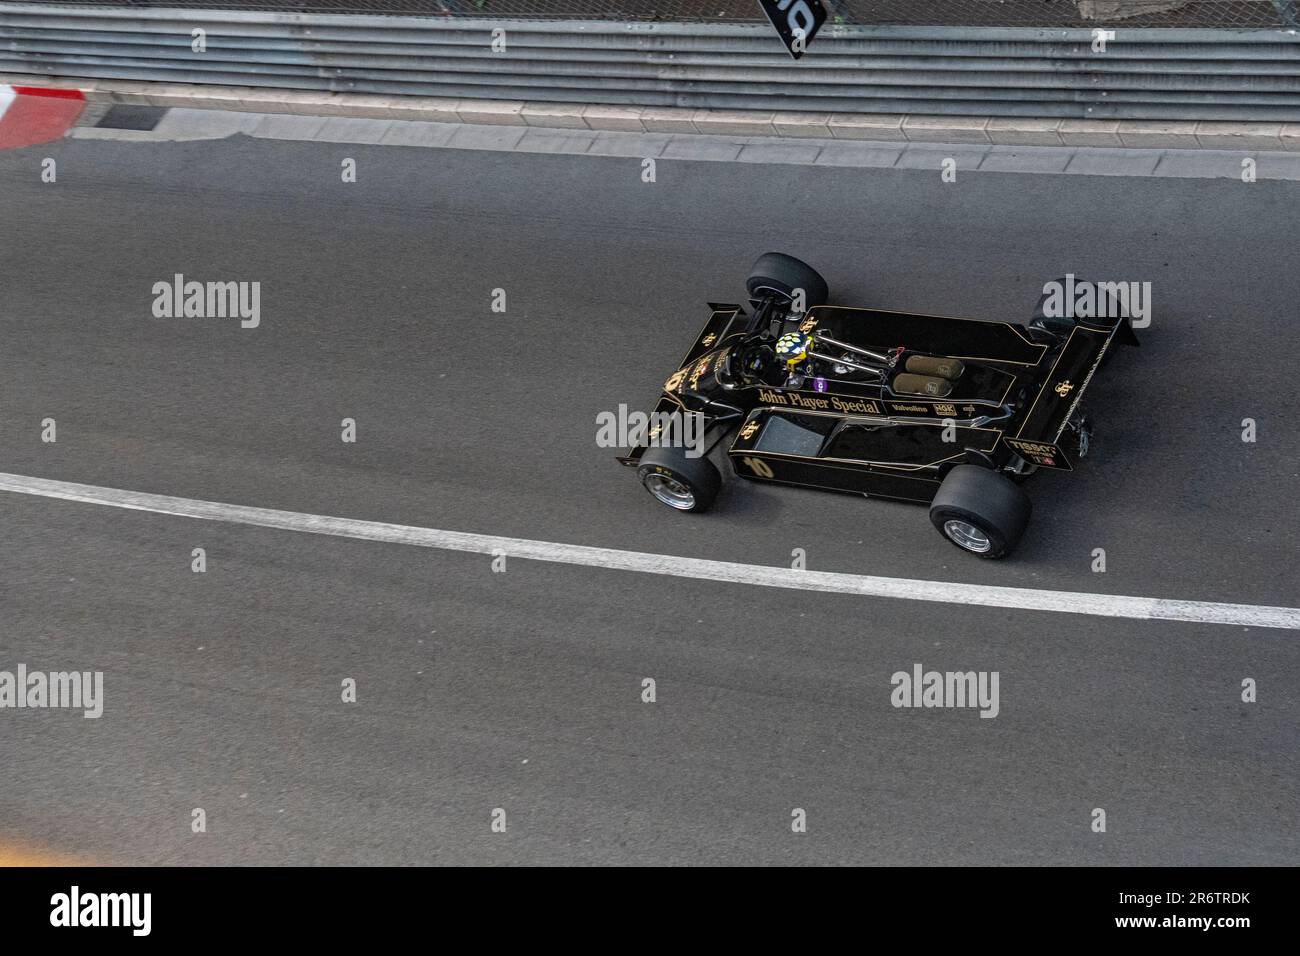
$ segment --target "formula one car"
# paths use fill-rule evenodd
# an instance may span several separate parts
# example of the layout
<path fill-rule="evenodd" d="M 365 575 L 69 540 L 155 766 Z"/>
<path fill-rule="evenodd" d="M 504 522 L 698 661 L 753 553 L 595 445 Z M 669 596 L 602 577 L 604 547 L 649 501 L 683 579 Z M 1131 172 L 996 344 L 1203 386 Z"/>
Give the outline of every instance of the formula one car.
<path fill-rule="evenodd" d="M 1079 401 L 1114 339 L 1137 345 L 1130 322 L 1112 302 L 1086 311 L 1109 318 L 1065 318 L 1044 314 L 1044 297 L 1027 325 L 828 305 L 828 284 L 812 267 L 790 256 L 770 252 L 757 259 L 746 284 L 751 306 L 710 303 L 712 314 L 677 370 L 668 379 L 637 445 L 618 461 L 635 468 L 642 483 L 657 500 L 679 511 L 705 511 L 720 491 L 721 473 L 707 455 L 734 433 L 727 454 L 738 477 L 928 504 L 932 523 L 951 543 L 983 558 L 999 558 L 1010 552 L 1026 528 L 1032 506 L 1019 483 L 1040 468 L 1067 470 L 1087 453 L 1091 430 Z M 684 441 L 693 423 L 700 441 Z"/>

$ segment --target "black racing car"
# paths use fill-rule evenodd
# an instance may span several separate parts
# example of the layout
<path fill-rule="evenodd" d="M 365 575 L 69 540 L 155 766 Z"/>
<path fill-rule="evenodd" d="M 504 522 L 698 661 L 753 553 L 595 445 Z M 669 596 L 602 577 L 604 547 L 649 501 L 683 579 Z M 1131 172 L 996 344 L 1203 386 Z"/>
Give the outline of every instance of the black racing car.
<path fill-rule="evenodd" d="M 929 504 L 932 523 L 949 541 L 981 557 L 998 558 L 1012 550 L 1028 522 L 1032 505 L 1018 483 L 1039 468 L 1067 469 L 1087 453 L 1090 429 L 1079 401 L 1114 339 L 1137 345 L 1131 325 L 1113 306 L 1096 310 L 1113 318 L 1055 318 L 1044 315 L 1043 300 L 1027 325 L 827 305 L 828 284 L 813 268 L 793 257 L 769 252 L 758 259 L 746 283 L 751 307 L 709 303 L 713 313 L 677 370 L 668 378 L 641 443 L 618 460 L 634 468 L 653 497 L 679 511 L 703 511 L 713 502 L 721 487 L 721 473 L 707 455 L 728 435 L 735 435 L 727 451 L 735 473 L 741 477 Z M 694 414 L 704 441 L 684 448 L 685 416 Z"/>

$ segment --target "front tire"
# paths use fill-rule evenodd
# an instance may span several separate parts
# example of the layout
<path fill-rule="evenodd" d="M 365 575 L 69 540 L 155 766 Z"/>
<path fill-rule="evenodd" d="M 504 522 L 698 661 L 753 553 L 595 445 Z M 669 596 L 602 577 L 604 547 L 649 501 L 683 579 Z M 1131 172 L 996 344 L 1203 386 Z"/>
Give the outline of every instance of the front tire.
<path fill-rule="evenodd" d="M 768 252 L 759 257 L 754 264 L 746 281 L 746 288 L 751 298 L 760 298 L 766 294 L 774 293 L 788 300 L 793 299 L 796 290 L 803 289 L 806 309 L 825 304 L 829 296 L 827 281 L 814 269 L 797 258 L 783 254 Z"/>
<path fill-rule="evenodd" d="M 707 457 L 689 458 L 682 447 L 648 448 L 642 455 L 637 474 L 644 487 L 661 503 L 677 511 L 700 512 L 707 510 L 713 503 L 720 489 L 722 480 L 720 472 Z"/>
<path fill-rule="evenodd" d="M 964 464 L 954 467 L 944 480 L 930 507 L 930 518 L 937 530 L 954 545 L 983 558 L 994 559 L 1003 557 L 1012 551 L 1020 539 L 1028 522 L 1032 508 L 1030 500 L 1018 486 L 1002 474 L 980 466 Z"/>

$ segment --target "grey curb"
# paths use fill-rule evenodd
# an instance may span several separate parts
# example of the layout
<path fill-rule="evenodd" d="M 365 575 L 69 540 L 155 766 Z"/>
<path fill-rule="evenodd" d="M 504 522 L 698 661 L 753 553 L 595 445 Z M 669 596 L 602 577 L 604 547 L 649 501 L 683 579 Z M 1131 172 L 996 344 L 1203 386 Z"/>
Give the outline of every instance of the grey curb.
<path fill-rule="evenodd" d="M 1059 119 L 775 112 L 435 98 L 99 80 L 83 80 L 0 74 L 0 83 L 80 89 L 90 104 L 127 104 L 303 115 L 596 131 L 718 134 L 800 139 L 829 139 L 1015 146 L 1091 146 L 1150 149 L 1200 149 L 1258 151 L 1300 151 L 1300 124 L 1253 122 Z"/>
<path fill-rule="evenodd" d="M 632 158 L 816 166 L 973 173 L 1022 173 L 1223 179 L 1300 180 L 1300 153 L 1260 152 L 1250 159 L 1240 150 L 1200 150 L 1118 147 L 1015 146 L 973 143 L 883 142 L 722 134 L 638 132 L 397 120 L 369 117 L 314 116 L 157 106 L 160 117 L 152 131 L 80 124 L 68 133 L 71 138 L 155 143 L 227 138 L 240 134 L 258 138 L 338 144 L 343 143 Z"/>

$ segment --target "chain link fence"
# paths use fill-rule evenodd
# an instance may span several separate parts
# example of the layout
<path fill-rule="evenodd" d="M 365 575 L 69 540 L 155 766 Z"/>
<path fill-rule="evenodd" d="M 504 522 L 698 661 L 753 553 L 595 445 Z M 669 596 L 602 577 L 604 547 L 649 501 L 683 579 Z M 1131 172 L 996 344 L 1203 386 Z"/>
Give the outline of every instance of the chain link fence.
<path fill-rule="evenodd" d="M 533 103 L 795 112 L 1066 118 L 1300 122 L 1300 32 L 1271 22 L 1250 29 L 1129 27 L 1123 22 L 1074 19 L 1069 24 L 1008 26 L 1007 12 L 1025 0 L 1007 0 L 996 22 L 918 22 L 923 13 L 936 20 L 941 8 L 991 10 L 990 3 L 857 1 L 855 10 L 906 10 L 906 24 L 848 22 L 833 28 L 808 59 L 792 61 L 766 21 L 737 21 L 749 5 L 723 6 L 732 0 L 704 0 L 716 14 L 702 21 L 703 4 L 690 5 L 695 21 L 675 22 L 665 17 L 687 6 L 655 7 L 665 19 L 649 22 L 650 5 L 624 0 L 487 0 L 470 16 L 373 15 L 379 10 L 430 13 L 438 0 L 314 0 L 293 13 L 269 12 L 269 0 L 222 0 L 223 10 L 192 3 L 187 8 L 139 3 L 16 3 L 0 0 L 0 75 L 101 80 Z M 1179 5 L 1185 17 L 1191 10 L 1262 10 L 1260 3 Z M 507 27 L 510 55 L 500 56 L 486 40 L 497 23 Z M 211 43 L 196 57 L 191 35 L 195 27 L 204 27 Z M 1094 49 L 1092 29 L 1100 22 L 1109 34 L 1104 52 Z M 319 11 L 357 10 L 365 2 L 371 15 L 332 16 Z M 1056 3 L 1036 0 L 1035 11 Z M 274 4 L 291 11 L 294 0 Z"/>
<path fill-rule="evenodd" d="M 832 24 L 869 25 L 1056 27 L 1124 26 L 1139 27 L 1263 28 L 1300 26 L 1300 0 L 823 0 Z M 264 11 L 531 19 L 587 19 L 615 21 L 764 22 L 757 0 L 211 0 L 44 0 L 71 6 L 243 9 Z"/>

